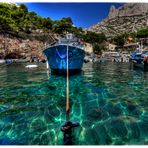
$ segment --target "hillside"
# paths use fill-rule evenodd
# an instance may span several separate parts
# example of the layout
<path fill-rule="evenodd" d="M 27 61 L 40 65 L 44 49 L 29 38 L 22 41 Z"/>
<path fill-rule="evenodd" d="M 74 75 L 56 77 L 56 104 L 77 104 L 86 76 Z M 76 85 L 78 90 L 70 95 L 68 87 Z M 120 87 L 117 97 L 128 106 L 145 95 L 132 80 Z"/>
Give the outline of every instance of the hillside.
<path fill-rule="evenodd" d="M 40 60 L 44 59 L 43 50 L 45 48 L 45 44 L 47 44 L 53 42 L 53 37 L 57 38 L 58 36 L 62 35 L 67 32 L 70 32 L 78 35 L 82 30 L 82 28 L 78 28 L 73 26 L 72 18 L 68 17 L 64 17 L 60 20 L 54 20 L 50 19 L 50 17 L 45 18 L 38 15 L 36 12 L 32 11 L 30 12 L 25 4 L 21 4 L 17 5 L 13 3 L 1 3 L 0 1 L 0 59 L 6 58 L 17 58 L 32 59 L 32 57 L 35 57 Z"/>
<path fill-rule="evenodd" d="M 90 27 L 88 30 L 91 31 L 98 33 L 104 32 L 103 33 L 109 38 L 111 38 L 117 35 L 125 33 L 133 33 L 139 31 L 139 30 L 147 27 L 148 25 L 148 3 L 127 3 L 117 9 L 113 6 L 111 7 L 107 18 L 100 22 Z"/>

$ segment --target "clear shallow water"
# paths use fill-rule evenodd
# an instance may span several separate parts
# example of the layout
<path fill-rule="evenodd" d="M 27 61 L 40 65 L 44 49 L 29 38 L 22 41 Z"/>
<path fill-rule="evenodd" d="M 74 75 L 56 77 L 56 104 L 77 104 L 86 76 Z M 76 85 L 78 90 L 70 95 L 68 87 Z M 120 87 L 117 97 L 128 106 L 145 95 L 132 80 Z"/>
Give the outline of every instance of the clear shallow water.
<path fill-rule="evenodd" d="M 106 145 L 129 144 L 148 144 L 148 72 L 144 72 L 140 70 L 132 70 L 129 64 L 125 63 L 106 63 L 98 64 L 84 64 L 83 71 L 81 74 L 70 77 L 70 96 L 71 112 L 70 116 L 72 121 L 80 122 L 81 127 L 74 129 L 74 143 L 77 145 Z M 0 67 L 0 145 L 21 145 L 19 144 L 27 145 L 62 145 L 63 134 L 60 130 L 61 125 L 63 125 L 65 121 L 65 109 L 66 77 L 50 75 L 50 71 L 46 71 L 46 65 L 42 64 L 41 63 L 37 69 L 28 69 L 24 68 L 26 64 L 12 64 L 12 65 Z"/>

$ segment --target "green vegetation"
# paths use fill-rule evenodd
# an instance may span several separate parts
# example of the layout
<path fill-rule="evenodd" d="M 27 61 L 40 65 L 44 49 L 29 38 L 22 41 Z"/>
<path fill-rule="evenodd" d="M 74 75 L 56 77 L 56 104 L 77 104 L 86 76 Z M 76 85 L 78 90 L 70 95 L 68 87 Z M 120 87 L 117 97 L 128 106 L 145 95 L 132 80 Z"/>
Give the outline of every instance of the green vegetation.
<path fill-rule="evenodd" d="M 93 52 L 97 54 L 101 55 L 103 50 L 105 50 L 105 48 L 103 44 L 94 44 L 93 47 Z"/>
<path fill-rule="evenodd" d="M 82 36 L 82 38 L 84 41 L 89 43 L 93 45 L 93 52 L 97 54 L 101 54 L 103 50 L 105 50 L 104 40 L 105 42 L 107 39 L 104 33 L 97 33 L 88 31 L 87 33 Z"/>
<path fill-rule="evenodd" d="M 34 12 L 28 12 L 28 8 L 23 4 L 21 4 L 18 6 L 11 4 L 4 3 L 0 3 L 0 22 L 1 26 L 0 27 L 0 31 L 7 31 L 18 32 L 31 33 L 35 30 L 38 29 L 42 29 L 43 31 L 47 31 L 52 28 L 52 20 L 49 18 L 43 18 L 39 16 Z"/>
<path fill-rule="evenodd" d="M 126 33 L 119 35 L 115 36 L 112 40 L 111 38 L 111 42 L 117 45 L 117 46 L 121 46 L 121 47 L 128 41 L 129 43 L 128 37 L 130 37 L 135 38 L 138 42 L 138 38 L 144 38 L 148 37 L 148 27 L 143 29 L 142 29 L 138 31 L 135 33 L 129 33 L 131 34 Z M 131 40 L 130 42 L 135 42 L 135 40 Z"/>
<path fill-rule="evenodd" d="M 85 34 L 82 28 L 78 28 L 73 25 L 73 22 L 71 18 L 69 17 L 65 17 L 60 20 L 51 20 L 50 17 L 44 18 L 40 16 L 37 15 L 34 11 L 30 12 L 28 12 L 28 9 L 26 5 L 22 4 L 21 4 L 17 6 L 13 4 L 1 3 L 0 4 L 0 22 L 1 26 L 0 27 L 0 31 L 8 31 L 19 32 L 23 32 L 28 34 L 33 32 L 38 29 L 42 30 L 43 32 L 47 32 L 51 31 L 56 33 L 61 34 L 68 32 L 76 34 L 76 36 L 80 37 L 89 42 L 92 42 L 93 39 L 96 42 L 100 42 L 105 39 L 105 35 L 103 34 L 99 34 L 91 32 L 88 32 Z"/>
<path fill-rule="evenodd" d="M 81 27 L 75 27 L 71 18 L 69 17 L 65 17 L 60 20 L 52 20 L 50 17 L 44 18 L 38 15 L 34 11 L 30 12 L 28 10 L 27 6 L 23 4 L 17 5 L 5 3 L 0 3 L 0 32 L 4 33 L 8 33 L 19 37 L 31 39 L 33 34 L 36 32 L 40 34 L 38 34 L 35 38 L 41 40 L 41 41 L 45 41 L 49 32 L 56 33 L 60 35 L 62 35 L 68 32 L 74 34 L 79 38 L 86 42 L 93 44 L 94 52 L 99 53 L 100 53 L 102 49 L 104 49 L 103 45 L 99 45 L 102 43 L 106 40 L 105 34 L 101 33 L 97 33 L 88 31 L 84 31 Z M 38 32 L 43 32 L 41 33 Z M 46 35 L 43 34 L 45 33 Z"/>
<path fill-rule="evenodd" d="M 106 37 L 104 33 L 98 33 L 100 34 L 97 33 L 88 31 L 84 36 L 83 34 L 84 41 L 94 44 L 92 43 L 101 43 L 106 40 Z"/>
<path fill-rule="evenodd" d="M 141 38 L 148 37 L 148 27 L 143 29 L 142 29 L 137 32 L 136 36 L 137 38 Z"/>
<path fill-rule="evenodd" d="M 125 33 L 124 34 L 118 35 L 113 38 L 112 41 L 114 43 L 118 46 L 123 46 L 127 40 L 129 35 L 130 34 Z"/>
<path fill-rule="evenodd" d="M 21 4 L 18 6 L 11 4 L 4 3 L 0 3 L 0 22 L 1 26 L 0 27 L 0 31 L 7 32 L 12 31 L 10 32 L 21 33 L 19 32 L 24 33 L 30 34 L 37 30 L 48 33 L 48 32 L 52 32 L 56 33 L 61 34 L 68 32 L 73 33 L 80 37 L 82 37 L 83 30 L 80 28 L 74 27 L 72 19 L 69 17 L 65 18 L 65 17 L 60 20 L 51 20 L 49 17 L 45 18 L 42 17 L 37 15 L 34 11 L 30 12 L 28 12 L 28 8 L 23 4 Z"/>
<path fill-rule="evenodd" d="M 71 31 L 73 28 L 73 23 L 71 18 L 69 17 L 65 18 L 60 19 L 62 20 L 53 21 L 53 31 L 57 33 L 62 34 L 65 32 L 71 32 Z"/>

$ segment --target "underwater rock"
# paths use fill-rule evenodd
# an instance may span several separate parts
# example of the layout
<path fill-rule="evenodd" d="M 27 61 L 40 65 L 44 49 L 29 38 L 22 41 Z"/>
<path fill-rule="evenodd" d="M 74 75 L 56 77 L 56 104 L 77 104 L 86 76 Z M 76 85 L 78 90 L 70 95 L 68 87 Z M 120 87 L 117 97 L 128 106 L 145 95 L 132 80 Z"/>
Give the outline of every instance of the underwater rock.
<path fill-rule="evenodd" d="M 110 124 L 109 122 L 107 126 L 110 131 L 110 132 L 112 135 L 112 137 L 119 137 L 123 138 L 127 136 L 128 132 L 126 127 L 123 121 L 116 119 L 112 120 L 111 120 Z"/>
<path fill-rule="evenodd" d="M 45 132 L 41 134 L 40 139 L 40 140 L 39 144 L 44 145 L 50 145 L 48 144 L 52 145 L 55 144 L 55 136 L 53 132 L 51 131 L 45 131 Z"/>
<path fill-rule="evenodd" d="M 26 145 L 16 140 L 13 140 L 7 137 L 3 137 L 5 138 L 0 138 L 0 145 Z"/>
<path fill-rule="evenodd" d="M 92 120 L 100 120 L 108 116 L 107 115 L 107 114 L 103 109 L 99 108 L 93 108 L 95 109 L 91 109 L 90 111 L 87 111 L 89 112 L 85 115 Z"/>
<path fill-rule="evenodd" d="M 138 140 L 140 137 L 140 130 L 137 123 L 132 123 L 131 125 L 130 123 L 130 128 L 131 134 L 129 138 L 133 137 L 131 138 L 136 139 Z"/>
<path fill-rule="evenodd" d="M 131 104 L 130 103 L 127 107 L 128 111 L 131 112 L 135 110 L 136 108 L 136 106 Z"/>
<path fill-rule="evenodd" d="M 121 115 L 117 117 L 117 119 L 122 121 L 127 124 L 136 123 L 140 121 L 136 118 L 128 115 Z"/>
<path fill-rule="evenodd" d="M 107 136 L 109 137 L 106 137 L 105 141 L 107 145 L 113 144 L 112 143 L 112 141 L 111 137 Z"/>
<path fill-rule="evenodd" d="M 118 116 L 122 114 L 122 110 L 118 105 L 114 105 L 110 103 L 108 104 L 107 104 L 102 108 L 109 113 L 109 114 L 114 116 Z"/>
<path fill-rule="evenodd" d="M 99 145 L 100 144 L 100 140 L 98 135 L 98 131 L 97 131 L 94 129 L 87 129 L 84 136 L 85 136 L 85 141 L 89 141 L 89 143 L 91 143 L 93 145 Z"/>
<path fill-rule="evenodd" d="M 55 122 L 55 118 L 59 116 L 60 115 L 60 111 L 59 110 L 55 108 L 56 109 L 52 108 L 53 109 L 48 108 L 46 110 L 45 108 L 44 115 L 45 119 L 47 123 L 54 123 Z"/>
<path fill-rule="evenodd" d="M 92 124 L 93 123 L 89 120 L 83 120 L 82 124 L 80 125 L 83 127 L 87 128 L 91 126 Z"/>
<path fill-rule="evenodd" d="M 66 101 L 66 97 L 60 97 L 57 101 L 57 105 L 60 107 L 65 107 Z"/>
<path fill-rule="evenodd" d="M 122 138 L 116 138 L 114 142 L 114 145 L 125 145 L 125 140 L 124 142 Z"/>
<path fill-rule="evenodd" d="M 30 131 L 33 132 L 37 133 L 40 132 L 38 133 L 43 132 L 47 130 L 47 125 L 42 119 L 38 118 L 36 119 L 34 119 L 31 124 L 30 127 Z"/>
<path fill-rule="evenodd" d="M 106 87 L 93 87 L 93 92 L 100 93 L 107 93 L 108 92 Z"/>
<path fill-rule="evenodd" d="M 137 108 L 137 104 L 132 100 L 126 100 L 127 111 L 128 110 L 130 112 L 134 112 Z"/>
<path fill-rule="evenodd" d="M 102 145 L 111 144 L 112 142 L 112 140 L 110 136 L 109 135 L 108 130 L 109 129 L 105 128 L 104 123 L 100 123 L 102 124 L 96 124 L 93 129 L 97 132 L 97 136 L 98 136 L 100 140 L 99 144 Z"/>
<path fill-rule="evenodd" d="M 35 137 L 31 137 L 31 139 L 34 139 L 30 141 L 29 145 L 34 145 L 32 144 L 37 145 L 42 145 L 40 138 L 40 135 L 36 135 Z"/>
<path fill-rule="evenodd" d="M 144 137 L 148 135 L 148 123 L 146 118 L 145 120 L 143 120 L 138 124 L 141 132 Z"/>
<path fill-rule="evenodd" d="M 54 116 L 55 117 L 60 115 L 60 113 L 59 108 L 58 110 L 56 105 L 52 105 L 54 106 L 49 106 L 48 109 L 48 114 Z"/>
<path fill-rule="evenodd" d="M 148 114 L 144 114 L 141 116 L 141 120 L 144 122 L 147 122 L 148 124 Z M 146 111 L 145 110 L 145 112 L 146 112 Z"/>
<path fill-rule="evenodd" d="M 55 86 L 47 85 L 48 89 L 51 90 L 55 90 L 57 88 Z"/>
<path fill-rule="evenodd" d="M 104 99 L 98 99 L 99 106 L 104 106 L 106 104 L 106 100 Z"/>

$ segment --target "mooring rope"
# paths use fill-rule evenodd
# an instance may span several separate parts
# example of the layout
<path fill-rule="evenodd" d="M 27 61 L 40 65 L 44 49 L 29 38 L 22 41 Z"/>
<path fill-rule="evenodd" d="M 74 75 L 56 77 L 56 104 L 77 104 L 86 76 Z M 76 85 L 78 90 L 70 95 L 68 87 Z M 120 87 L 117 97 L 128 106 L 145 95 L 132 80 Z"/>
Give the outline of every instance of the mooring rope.
<path fill-rule="evenodd" d="M 67 64 L 66 77 L 66 120 L 69 121 L 70 120 L 69 115 L 69 73 L 68 60 L 68 45 L 67 47 Z"/>
<path fill-rule="evenodd" d="M 63 134 L 63 139 L 64 145 L 72 145 L 73 143 L 72 129 L 81 125 L 78 123 L 72 123 L 70 120 L 70 113 L 69 98 L 69 68 L 68 61 L 69 63 L 68 56 L 68 51 L 69 53 L 68 48 L 68 44 L 67 46 L 67 65 L 66 69 L 67 67 L 66 72 L 66 120 L 65 124 L 61 127 L 61 131 L 62 131 L 64 135 Z"/>

